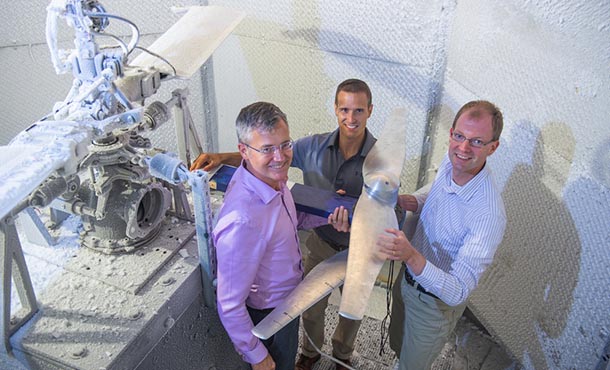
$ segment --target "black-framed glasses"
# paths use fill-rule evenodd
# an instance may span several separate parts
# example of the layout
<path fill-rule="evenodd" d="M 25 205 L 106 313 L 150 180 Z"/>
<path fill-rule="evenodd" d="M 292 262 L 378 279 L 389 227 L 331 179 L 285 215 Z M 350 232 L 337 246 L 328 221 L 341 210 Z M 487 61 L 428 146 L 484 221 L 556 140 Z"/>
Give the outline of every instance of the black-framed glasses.
<path fill-rule="evenodd" d="M 287 152 L 291 151 L 293 148 L 294 142 L 291 140 L 279 144 L 278 146 L 268 145 L 269 146 L 264 146 L 258 149 L 251 146 L 246 143 L 243 143 L 245 146 L 261 154 L 266 155 L 271 155 L 275 154 L 276 151 Z"/>
<path fill-rule="evenodd" d="M 459 143 L 464 143 L 462 142 L 468 141 L 470 145 L 471 146 L 477 148 L 481 148 L 497 140 L 493 140 L 493 139 L 487 142 L 485 142 L 478 138 L 468 138 L 460 133 L 453 131 L 451 131 L 451 138 L 455 141 Z"/>

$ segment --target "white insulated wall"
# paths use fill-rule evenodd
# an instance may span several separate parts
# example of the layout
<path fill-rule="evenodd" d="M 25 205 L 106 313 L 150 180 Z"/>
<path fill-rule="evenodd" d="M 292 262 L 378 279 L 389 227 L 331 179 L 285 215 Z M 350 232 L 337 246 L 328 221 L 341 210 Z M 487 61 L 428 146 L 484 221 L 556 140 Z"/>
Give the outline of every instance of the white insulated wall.
<path fill-rule="evenodd" d="M 497 103 L 504 113 L 505 125 L 500 147 L 489 161 L 502 192 L 508 219 L 506 233 L 493 264 L 470 300 L 470 308 L 492 334 L 528 369 L 606 369 L 610 342 L 610 145 L 610 1 L 508 1 L 460 0 L 450 24 L 445 77 L 440 114 L 435 122 L 437 129 L 433 163 L 437 163 L 446 152 L 449 126 L 453 116 L 462 104 L 471 99 L 487 99 Z"/>

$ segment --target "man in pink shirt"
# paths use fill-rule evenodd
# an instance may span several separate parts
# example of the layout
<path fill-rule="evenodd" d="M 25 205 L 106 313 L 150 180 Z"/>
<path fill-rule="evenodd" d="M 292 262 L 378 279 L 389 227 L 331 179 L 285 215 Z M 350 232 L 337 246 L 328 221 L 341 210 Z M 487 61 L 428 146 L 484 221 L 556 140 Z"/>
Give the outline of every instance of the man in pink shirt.
<path fill-rule="evenodd" d="M 278 305 L 302 280 L 303 273 L 297 228 L 311 228 L 328 222 L 334 224 L 339 231 L 348 231 L 347 211 L 339 207 L 327 220 L 319 217 L 297 214 L 292 196 L 286 185 L 288 173 L 292 158 L 292 143 L 285 114 L 272 103 L 258 102 L 243 108 L 237 117 L 236 126 L 242 163 L 235 172 L 229 184 L 213 235 L 217 253 L 217 299 L 220 318 L 237 351 L 254 370 L 265 369 L 293 370 L 297 351 L 299 319 L 295 320 L 269 339 L 262 342 L 251 333 L 251 329 Z"/>

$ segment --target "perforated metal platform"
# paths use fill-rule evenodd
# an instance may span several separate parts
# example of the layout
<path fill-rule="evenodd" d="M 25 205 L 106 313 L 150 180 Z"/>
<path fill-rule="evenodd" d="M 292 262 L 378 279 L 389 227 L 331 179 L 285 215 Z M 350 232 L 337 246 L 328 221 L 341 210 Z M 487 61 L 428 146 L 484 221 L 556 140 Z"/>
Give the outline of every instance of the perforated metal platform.
<path fill-rule="evenodd" d="M 464 316 L 458 323 L 455 333 L 446 344 L 443 350 L 432 366 L 431 370 L 497 370 L 501 369 L 508 370 L 515 370 L 519 369 L 518 365 L 507 355 L 503 348 L 477 328 L 475 324 Z M 381 329 L 382 321 L 365 315 L 356 339 L 355 352 L 352 359 L 352 365 L 355 369 L 364 370 L 393 370 L 397 360 L 388 343 L 383 347 L 384 353 L 380 355 L 381 342 Z M 327 354 L 332 354 L 330 339 L 338 321 L 338 307 L 329 303 L 326 313 L 326 324 L 325 336 L 327 343 L 322 347 L 322 351 Z M 335 364 L 329 359 L 323 358 L 313 367 L 313 370 L 335 370 Z"/>

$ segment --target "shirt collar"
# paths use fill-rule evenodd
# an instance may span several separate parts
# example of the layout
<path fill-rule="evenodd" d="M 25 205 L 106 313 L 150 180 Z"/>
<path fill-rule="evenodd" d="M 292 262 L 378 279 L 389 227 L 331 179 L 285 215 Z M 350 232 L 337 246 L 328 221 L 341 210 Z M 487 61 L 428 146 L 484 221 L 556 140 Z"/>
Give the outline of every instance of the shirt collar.
<path fill-rule="evenodd" d="M 447 154 L 444 162 L 445 170 L 445 178 L 444 189 L 449 193 L 454 193 L 464 201 L 469 201 L 476 193 L 481 184 L 487 180 L 491 173 L 486 163 L 479 173 L 461 187 L 453 184 L 452 177 L 452 165 Z"/>
<path fill-rule="evenodd" d="M 367 127 L 365 130 L 365 138 L 364 142 L 360 151 L 360 156 L 365 157 L 371 149 L 375 143 L 376 139 L 370 132 Z M 339 130 L 338 128 L 332 132 L 329 138 L 327 146 L 329 148 L 339 150 Z"/>
<path fill-rule="evenodd" d="M 237 178 L 234 174 L 233 178 L 237 181 L 241 181 L 245 187 L 255 194 L 262 200 L 264 204 L 268 204 L 276 197 L 284 192 L 286 187 L 285 183 L 280 183 L 280 191 L 276 190 L 255 176 L 246 169 L 246 162 L 242 160 L 242 165 L 238 168 L 239 174 Z"/>

